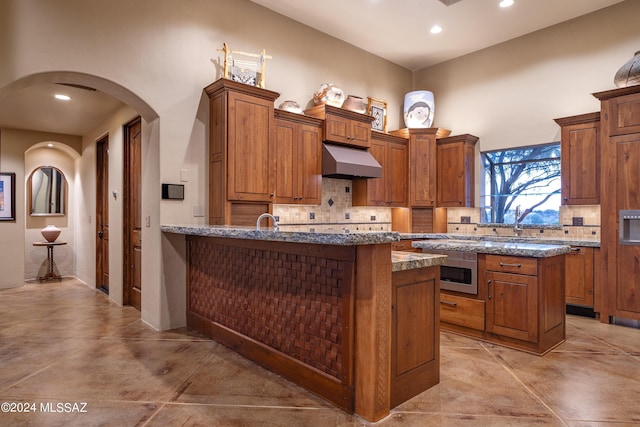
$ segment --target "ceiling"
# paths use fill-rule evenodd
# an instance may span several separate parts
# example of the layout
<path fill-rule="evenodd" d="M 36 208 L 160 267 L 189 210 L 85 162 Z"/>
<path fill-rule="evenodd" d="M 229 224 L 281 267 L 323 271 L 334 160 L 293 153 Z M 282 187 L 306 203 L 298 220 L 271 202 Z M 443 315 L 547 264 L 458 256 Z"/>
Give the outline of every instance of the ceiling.
<path fill-rule="evenodd" d="M 497 6 L 498 0 L 252 0 L 251 1 L 411 70 L 417 70 L 583 15 L 624 0 L 517 0 L 510 8 L 502 9 Z M 0 91 L 0 127 L 26 129 L 74 135 L 84 135 L 119 108 L 123 103 L 99 91 L 46 83 L 35 83 L 27 86 L 12 85 Z M 52 95 L 62 92 L 72 97 L 71 102 L 57 101 Z M 444 28 L 440 34 L 430 34 L 429 30 L 434 23 Z"/>
<path fill-rule="evenodd" d="M 250 0 L 253 2 L 348 43 L 414 71 L 530 33 L 577 17 L 623 1 L 619 0 L 515 0 L 512 6 L 504 9 L 499 7 L 500 0 L 270 0 Z M 439 25 L 444 30 L 438 34 L 431 34 L 429 30 L 434 25 Z"/>

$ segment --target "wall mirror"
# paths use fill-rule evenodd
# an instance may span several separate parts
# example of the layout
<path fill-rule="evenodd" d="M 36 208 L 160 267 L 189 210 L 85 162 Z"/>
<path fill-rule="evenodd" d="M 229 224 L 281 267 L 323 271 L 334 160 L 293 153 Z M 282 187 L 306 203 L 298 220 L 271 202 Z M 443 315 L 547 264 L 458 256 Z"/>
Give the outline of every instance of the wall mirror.
<path fill-rule="evenodd" d="M 29 178 L 27 187 L 29 191 L 30 213 L 31 216 L 61 216 L 65 214 L 66 194 L 67 183 L 64 175 L 61 171 L 54 167 L 48 166 L 43 166 L 34 170 Z"/>

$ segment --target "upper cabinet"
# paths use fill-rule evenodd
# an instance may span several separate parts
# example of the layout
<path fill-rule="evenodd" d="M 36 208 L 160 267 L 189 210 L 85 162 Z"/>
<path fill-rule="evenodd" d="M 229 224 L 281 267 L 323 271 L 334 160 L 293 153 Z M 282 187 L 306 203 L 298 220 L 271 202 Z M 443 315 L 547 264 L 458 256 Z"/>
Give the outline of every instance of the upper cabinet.
<path fill-rule="evenodd" d="M 437 139 L 437 207 L 474 207 L 475 171 L 475 147 L 478 137 L 466 134 Z"/>
<path fill-rule="evenodd" d="M 221 79 L 206 87 L 205 91 L 210 99 L 210 159 L 209 178 L 210 192 L 209 202 L 210 224 L 252 225 L 260 213 L 268 212 L 275 197 L 275 132 L 274 101 L 280 94 L 274 92 L 225 79 Z"/>
<path fill-rule="evenodd" d="M 371 124 L 373 117 L 325 104 L 313 107 L 305 111 L 306 115 L 319 118 L 324 120 L 323 131 L 323 140 L 340 144 L 363 148 L 370 148 Z"/>
<path fill-rule="evenodd" d="M 319 205 L 321 201 L 322 185 L 322 120 L 281 110 L 276 110 L 276 194 L 275 202 L 286 204 L 314 204 Z"/>
<path fill-rule="evenodd" d="M 600 112 L 586 114 L 556 119 L 555 120 L 561 127 L 561 154 L 562 184 L 561 188 L 563 205 L 587 205 L 600 203 L 600 155 L 599 150 Z"/>
<path fill-rule="evenodd" d="M 408 141 L 403 138 L 379 132 L 372 132 L 370 152 L 382 167 L 382 176 L 378 178 L 357 179 L 353 180 L 353 193 L 352 202 L 353 206 L 407 207 L 408 190 Z"/>

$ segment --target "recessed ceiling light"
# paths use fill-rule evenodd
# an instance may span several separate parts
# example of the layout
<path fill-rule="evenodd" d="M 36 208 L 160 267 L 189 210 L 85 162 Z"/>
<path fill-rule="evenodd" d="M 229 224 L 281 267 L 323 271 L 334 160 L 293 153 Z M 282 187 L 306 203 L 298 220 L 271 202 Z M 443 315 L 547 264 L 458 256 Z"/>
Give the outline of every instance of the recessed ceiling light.
<path fill-rule="evenodd" d="M 48 143 L 47 146 L 48 147 L 52 148 L 53 146 L 54 148 L 54 144 L 50 143 Z"/>
<path fill-rule="evenodd" d="M 499 6 L 502 8 L 504 8 L 512 6 L 514 4 L 514 0 L 502 0 L 501 2 L 500 0 Z"/>
<path fill-rule="evenodd" d="M 69 101 L 71 98 L 70 96 L 62 94 L 58 94 L 54 95 L 54 97 L 59 100 Z"/>
<path fill-rule="evenodd" d="M 430 31 L 432 34 L 436 34 L 441 33 L 443 29 L 438 25 L 433 25 L 435 26 L 431 27 Z"/>

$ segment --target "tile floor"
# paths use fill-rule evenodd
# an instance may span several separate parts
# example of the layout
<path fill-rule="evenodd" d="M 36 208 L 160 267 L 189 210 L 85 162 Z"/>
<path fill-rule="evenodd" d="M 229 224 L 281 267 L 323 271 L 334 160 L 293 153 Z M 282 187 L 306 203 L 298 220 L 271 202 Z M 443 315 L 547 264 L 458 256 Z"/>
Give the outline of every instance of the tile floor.
<path fill-rule="evenodd" d="M 0 402 L 22 402 L 35 412 L 24 413 L 0 412 L 0 426 L 356 426 L 368 424 L 360 418 L 344 413 L 312 394 L 259 367 L 222 346 L 185 329 L 157 333 L 140 321 L 139 312 L 130 307 L 120 307 L 108 301 L 106 296 L 73 279 L 66 279 L 59 283 L 27 284 L 23 287 L 0 291 Z M 593 319 L 568 316 L 567 342 L 548 355 L 540 357 L 483 343 L 443 332 L 441 347 L 441 383 L 394 409 L 389 417 L 374 425 L 389 426 L 640 426 L 640 329 L 602 324 Z"/>

